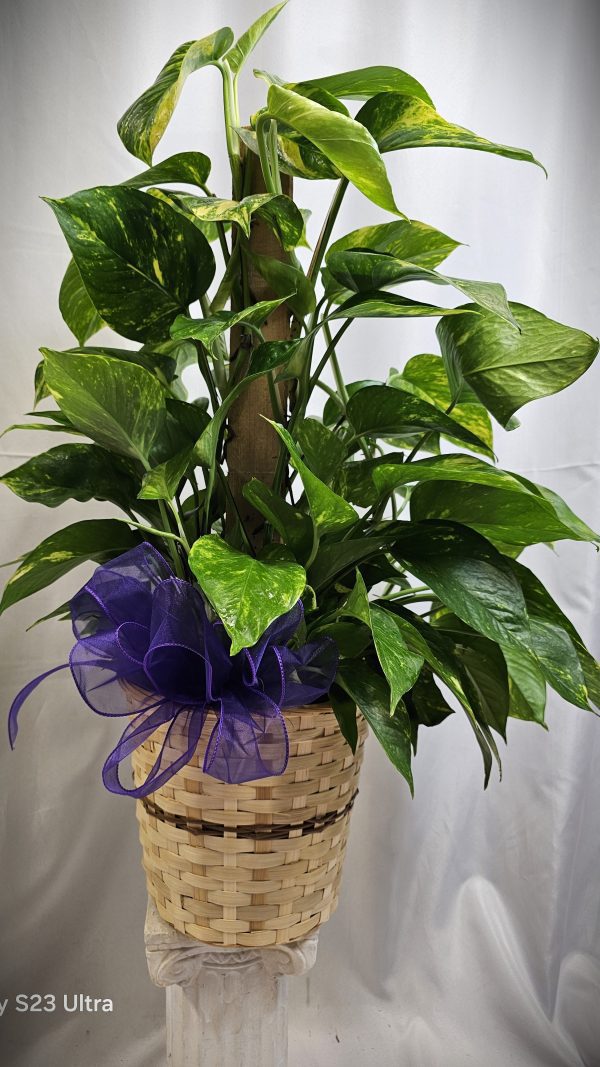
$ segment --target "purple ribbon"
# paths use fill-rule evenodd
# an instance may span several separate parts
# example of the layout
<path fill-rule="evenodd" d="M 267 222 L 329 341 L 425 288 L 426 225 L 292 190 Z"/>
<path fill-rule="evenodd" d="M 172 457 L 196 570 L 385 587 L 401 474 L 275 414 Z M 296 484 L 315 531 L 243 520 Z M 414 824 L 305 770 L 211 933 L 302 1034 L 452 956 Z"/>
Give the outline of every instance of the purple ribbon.
<path fill-rule="evenodd" d="M 208 742 L 203 765 L 204 772 L 227 783 L 239 783 L 282 774 L 288 762 L 289 744 L 282 708 L 305 705 L 326 695 L 335 677 L 338 657 L 335 643 L 328 638 L 292 649 L 286 647 L 304 616 L 301 602 L 270 625 L 256 645 L 230 657 L 228 637 L 221 621 L 210 621 L 199 588 L 175 577 L 162 556 L 148 543 L 143 543 L 107 564 L 99 566 L 87 584 L 69 602 L 75 641 L 67 664 L 56 667 L 28 683 L 16 697 L 9 712 L 9 737 L 12 748 L 17 734 L 17 718 L 21 706 L 41 681 L 56 671 L 68 667 L 85 702 L 99 715 L 128 717 L 130 721 L 104 765 L 102 777 L 108 791 L 140 798 L 158 789 L 192 758 L 209 711 L 217 716 Z M 119 780 L 119 764 L 165 723 L 168 727 L 147 781 L 135 789 L 126 789 Z"/>

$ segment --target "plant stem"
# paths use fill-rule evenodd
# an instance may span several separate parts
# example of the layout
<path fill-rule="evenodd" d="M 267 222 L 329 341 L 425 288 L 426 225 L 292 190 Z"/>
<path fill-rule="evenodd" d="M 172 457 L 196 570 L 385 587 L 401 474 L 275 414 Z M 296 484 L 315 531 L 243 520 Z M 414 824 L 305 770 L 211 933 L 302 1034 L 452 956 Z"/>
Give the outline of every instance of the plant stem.
<path fill-rule="evenodd" d="M 274 122 L 268 115 L 261 115 L 256 125 L 256 135 L 262 172 L 265 186 L 268 193 L 276 195 L 281 192 L 281 187 L 276 150 L 276 123 L 275 127 L 275 160 L 273 160 L 271 128 Z"/>
<path fill-rule="evenodd" d="M 210 396 L 214 414 L 220 406 L 220 402 L 213 377 L 204 348 L 201 342 L 196 342 L 198 366 L 207 385 Z"/>
<path fill-rule="evenodd" d="M 181 542 L 188 553 L 190 552 L 190 545 L 185 533 L 179 508 L 175 503 L 170 501 L 169 503 L 169 507 L 174 518 L 179 532 Z"/>
<path fill-rule="evenodd" d="M 237 86 L 232 73 L 227 63 L 218 63 L 217 65 L 221 71 L 223 83 L 223 99 L 227 147 L 231 170 L 234 199 L 239 200 L 242 186 L 242 169 L 239 145 L 236 129 L 240 124 L 237 97 Z"/>
<path fill-rule="evenodd" d="M 336 335 L 330 340 L 325 352 L 309 381 L 308 394 L 305 400 L 304 409 L 305 409 L 311 394 L 327 363 L 335 352 L 335 349 L 341 338 L 353 321 L 352 319 L 346 319 Z"/>
<path fill-rule="evenodd" d="M 307 274 L 308 280 L 313 281 L 318 273 L 322 263 L 332 231 L 344 197 L 348 184 L 348 179 L 342 178 L 339 182 L 319 236 Z"/>

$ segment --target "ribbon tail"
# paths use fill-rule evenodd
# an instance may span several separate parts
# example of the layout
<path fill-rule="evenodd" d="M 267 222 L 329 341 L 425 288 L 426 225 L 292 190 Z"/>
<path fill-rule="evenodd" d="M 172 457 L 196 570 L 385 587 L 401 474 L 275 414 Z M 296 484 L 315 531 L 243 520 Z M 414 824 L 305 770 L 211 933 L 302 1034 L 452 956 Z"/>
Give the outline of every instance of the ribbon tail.
<path fill-rule="evenodd" d="M 140 713 L 126 728 L 114 749 L 106 759 L 102 772 L 103 783 L 110 792 L 135 798 L 142 798 L 157 790 L 190 761 L 200 738 L 206 713 L 202 707 L 188 708 L 164 701 Z M 119 775 L 120 764 L 163 724 L 171 720 L 155 762 L 146 779 L 140 786 L 128 789 L 122 785 Z"/>
<path fill-rule="evenodd" d="M 8 718 L 8 732 L 10 746 L 13 750 L 18 731 L 18 715 L 21 708 L 24 703 L 41 682 L 53 674 L 70 666 L 66 663 L 55 667 L 41 674 L 28 683 L 16 696 L 11 705 Z"/>
<path fill-rule="evenodd" d="M 231 693 L 222 700 L 219 715 L 208 742 L 203 768 L 206 773 L 219 780 L 233 784 L 281 775 L 287 766 L 289 754 L 289 740 L 284 718 L 279 706 L 264 693 L 255 690 L 251 695 L 253 704 L 251 711 Z"/>

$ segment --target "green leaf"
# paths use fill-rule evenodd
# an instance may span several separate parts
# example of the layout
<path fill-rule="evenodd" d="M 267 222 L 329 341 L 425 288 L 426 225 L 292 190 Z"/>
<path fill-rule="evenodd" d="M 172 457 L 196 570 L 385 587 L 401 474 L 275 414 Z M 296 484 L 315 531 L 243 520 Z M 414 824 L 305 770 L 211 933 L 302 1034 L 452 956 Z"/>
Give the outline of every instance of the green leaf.
<path fill-rule="evenodd" d="M 275 5 L 257 19 L 240 37 L 227 53 L 225 57 L 233 73 L 237 75 L 248 57 L 274 20 L 287 4 L 287 0 Z"/>
<path fill-rule="evenodd" d="M 102 355 L 90 355 L 83 359 L 77 353 L 52 351 L 45 349 L 44 372 L 48 387 L 61 410 L 75 427 L 109 450 L 138 459 L 147 465 L 153 444 L 163 427 L 166 413 L 164 392 L 157 380 L 141 367 Z"/>
<path fill-rule="evenodd" d="M 404 367 L 401 374 L 392 374 L 388 380 L 388 385 L 405 389 L 412 387 L 413 392 L 446 412 L 453 400 L 443 360 L 440 356 L 429 354 L 420 354 L 411 358 Z M 452 418 L 485 443 L 488 453 L 493 450 L 493 436 L 490 416 L 471 388 L 465 385 L 460 395 L 460 401 L 452 408 Z"/>
<path fill-rule="evenodd" d="M 214 463 L 219 437 L 229 410 L 234 402 L 251 381 L 267 373 L 288 362 L 300 342 L 296 341 L 275 341 L 263 343 L 253 350 L 248 373 L 227 395 L 197 442 L 196 455 L 197 462 L 210 468 Z"/>
<path fill-rule="evenodd" d="M 368 249 L 376 253 L 389 254 L 401 260 L 406 260 L 433 270 L 461 244 L 445 234 L 424 223 L 413 220 L 398 219 L 392 222 L 357 229 L 336 240 L 329 248 L 328 256 L 350 249 Z"/>
<path fill-rule="evenodd" d="M 400 700 L 414 684 L 423 665 L 423 657 L 414 653 L 408 648 L 395 616 L 381 607 L 370 603 L 362 575 L 357 570 L 355 585 L 341 613 L 345 615 L 349 615 L 366 624 L 372 632 L 374 645 L 380 665 L 390 688 L 390 699 L 389 712 L 392 716 Z"/>
<path fill-rule="evenodd" d="M 221 199 L 214 197 L 197 197 L 185 194 L 179 194 L 176 199 L 177 204 L 192 219 L 203 224 L 222 222 L 234 223 L 240 226 L 243 233 L 249 238 L 253 218 L 255 214 L 266 222 L 275 233 L 285 250 L 292 250 L 303 243 L 305 235 L 305 221 L 301 211 L 290 197 L 283 194 L 258 193 L 250 195 L 239 201 Z"/>
<path fill-rule="evenodd" d="M 27 501 L 55 507 L 71 499 L 83 502 L 92 499 L 109 501 L 126 510 L 131 507 L 139 489 L 140 478 L 135 465 L 123 457 L 116 456 L 93 444 L 71 443 L 57 446 L 29 459 L 0 478 L 2 483 L 18 496 Z"/>
<path fill-rule="evenodd" d="M 546 702 L 546 680 L 537 660 L 528 649 L 519 650 L 511 647 L 502 649 L 507 666 L 509 678 L 509 715 L 514 718 L 536 722 L 543 725 Z"/>
<path fill-rule="evenodd" d="M 401 701 L 392 717 L 389 712 L 390 698 L 387 683 L 383 677 L 362 663 L 348 663 L 343 664 L 336 679 L 359 708 L 392 763 L 407 781 L 412 795 L 414 791 L 411 767 L 411 731 L 410 720 L 406 708 Z"/>
<path fill-rule="evenodd" d="M 134 364 L 143 368 L 158 379 L 163 387 L 171 389 L 180 370 L 191 361 L 189 357 L 189 349 L 181 343 L 168 340 L 162 344 L 149 347 L 145 346 L 137 350 L 111 348 L 106 346 L 89 346 L 73 347 L 65 350 L 65 354 L 76 356 L 80 359 L 85 359 L 91 356 L 102 356 L 110 360 Z M 42 347 L 40 350 L 43 355 L 53 351 Z M 38 416 L 48 415 L 48 412 L 37 411 Z M 193 348 L 193 361 L 195 362 L 196 352 Z"/>
<path fill-rule="evenodd" d="M 423 665 L 423 658 L 409 650 L 394 615 L 380 606 L 372 605 L 370 609 L 372 629 L 375 647 L 379 661 L 390 686 L 391 699 L 389 711 L 393 714 L 401 697 L 414 685 Z"/>
<path fill-rule="evenodd" d="M 356 710 L 356 704 L 339 686 L 335 685 L 330 688 L 329 699 L 343 736 L 355 754 L 358 742 L 358 728 Z"/>
<path fill-rule="evenodd" d="M 223 623 L 231 639 L 231 656 L 256 643 L 270 624 L 293 607 L 301 596 L 306 583 L 305 570 L 298 564 L 286 561 L 263 562 L 236 550 L 215 535 L 206 535 L 193 544 L 189 558 L 189 564 L 202 589 Z"/>
<path fill-rule="evenodd" d="M 358 624 L 354 621 L 345 620 L 319 626 L 311 632 L 311 637 L 315 638 L 325 636 L 335 640 L 341 658 L 355 659 L 362 657 L 366 650 L 372 646 L 372 634 L 368 626 Z"/>
<path fill-rule="evenodd" d="M 89 296 L 76 263 L 71 259 L 64 275 L 59 294 L 59 309 L 66 324 L 76 338 L 80 345 L 84 345 L 87 340 L 101 329 L 104 324 Z"/>
<path fill-rule="evenodd" d="M 309 584 L 318 592 L 323 590 L 357 566 L 376 556 L 380 556 L 382 547 L 395 537 L 395 533 L 385 534 L 357 539 L 348 539 L 320 544 L 316 557 L 308 569 Z"/>
<path fill-rule="evenodd" d="M 567 387 L 584 373 L 595 359 L 599 349 L 598 341 L 585 333 L 560 324 L 527 306 L 512 302 L 510 306 L 521 328 L 519 333 L 493 315 L 483 312 L 471 318 L 439 323 L 436 330 L 454 395 L 458 394 L 463 381 L 467 383 L 494 417 L 507 429 L 512 415 L 530 401 L 553 394 Z M 474 305 L 464 305 L 464 310 L 472 310 Z"/>
<path fill-rule="evenodd" d="M 191 463 L 194 448 L 191 446 L 180 451 L 176 455 L 153 468 L 145 474 L 138 498 L 145 500 L 172 500 L 175 494 L 180 482 Z"/>
<path fill-rule="evenodd" d="M 306 316 L 314 312 L 316 304 L 314 288 L 300 267 L 252 252 L 250 256 L 253 263 L 272 291 L 279 296 L 284 296 L 291 311 L 301 320 Z"/>
<path fill-rule="evenodd" d="M 176 340 L 189 339 L 200 340 L 205 346 L 210 348 L 221 334 L 240 324 L 247 324 L 258 328 L 263 324 L 270 314 L 284 303 L 286 298 L 282 297 L 274 300 L 260 302 L 239 312 L 220 311 L 214 315 L 201 319 L 195 319 L 182 315 L 177 318 L 171 328 L 171 336 Z"/>
<path fill-rule="evenodd" d="M 445 606 L 475 630 L 496 643 L 510 647 L 530 647 L 532 641 L 523 594 L 509 562 L 489 542 L 469 528 L 456 523 L 429 521 L 417 523 L 411 522 L 399 535 L 394 550 L 411 573 L 428 585 Z"/>
<path fill-rule="evenodd" d="M 286 501 L 260 480 L 253 478 L 243 486 L 242 492 L 245 498 L 255 509 L 261 513 L 279 534 L 284 542 L 298 561 L 304 564 L 312 555 L 316 541 L 316 530 L 310 517 Z"/>
<path fill-rule="evenodd" d="M 346 447 L 342 439 L 322 423 L 313 418 L 306 418 L 296 425 L 296 437 L 309 468 L 326 484 L 330 484 L 343 461 L 346 455 Z"/>
<path fill-rule="evenodd" d="M 418 485 L 411 495 L 411 517 L 417 521 L 425 519 L 450 519 L 471 527 L 499 546 L 525 546 L 542 542 L 550 542 L 566 539 L 599 543 L 599 537 L 576 516 L 560 498 L 556 497 L 558 508 L 554 502 L 555 493 L 548 497 L 534 485 L 469 457 L 444 457 L 434 460 L 423 461 L 419 466 L 420 472 L 435 478 L 437 473 L 443 479 L 445 470 L 451 475 L 448 484 L 432 483 Z M 458 475 L 462 467 L 467 476 L 463 482 Z"/>
<path fill-rule="evenodd" d="M 477 437 L 439 409 L 415 396 L 387 386 L 368 386 L 351 397 L 347 406 L 347 416 L 357 435 L 362 436 L 384 437 L 401 436 L 407 433 L 434 431 L 440 432 L 483 450 L 486 446 Z"/>
<path fill-rule="evenodd" d="M 0 613 L 16 603 L 51 584 L 80 564 L 89 560 L 104 563 L 140 543 L 138 537 L 123 523 L 117 520 L 85 520 L 73 524 L 47 537 L 34 549 L 23 556 L 20 565 L 6 585 L 0 604 Z"/>
<path fill-rule="evenodd" d="M 311 471 L 303 461 L 292 437 L 285 428 L 270 420 L 268 420 L 278 434 L 289 452 L 291 464 L 298 472 L 302 481 L 314 523 L 321 534 L 343 530 L 359 520 L 354 508 L 334 492 Z"/>
<path fill-rule="evenodd" d="M 127 187 L 140 189 L 164 182 L 170 182 L 190 184 L 203 188 L 208 179 L 211 169 L 211 160 L 201 152 L 188 151 L 175 154 L 155 165 L 127 179 L 120 184 Z"/>
<path fill-rule="evenodd" d="M 448 454 L 429 459 L 404 463 L 402 453 L 388 453 L 375 459 L 345 464 L 341 469 L 340 484 L 345 494 L 350 493 L 350 499 L 362 506 L 370 506 L 388 495 L 394 490 L 408 484 L 440 481 L 472 483 L 506 488 L 515 492 L 526 492 L 520 478 L 465 454 Z"/>
<path fill-rule="evenodd" d="M 214 275 L 215 261 L 208 242 L 193 223 L 155 198 L 139 190 L 122 187 L 99 187 L 80 192 L 61 200 L 47 200 L 55 214 L 72 253 L 91 301 L 104 321 L 123 336 L 139 341 L 164 339 L 173 320 L 206 291 Z"/>
<path fill-rule="evenodd" d="M 410 712 L 414 712 L 418 724 L 429 727 L 441 724 L 449 715 L 454 714 L 454 709 L 446 702 L 433 678 L 433 672 L 429 669 L 425 669 L 421 674 L 410 692 L 405 697 L 405 701 Z"/>
<path fill-rule="evenodd" d="M 472 149 L 541 165 L 528 150 L 497 144 L 461 127 L 448 122 L 438 114 L 430 104 L 413 96 L 396 93 L 383 93 L 371 98 L 359 111 L 356 119 L 370 131 L 382 152 L 408 148 L 431 147 L 448 147 Z"/>
<path fill-rule="evenodd" d="M 508 305 L 505 289 L 500 284 L 466 280 L 444 275 L 428 267 L 387 254 L 377 253 L 370 250 L 335 250 L 329 252 L 326 259 L 328 269 L 333 277 L 348 290 L 360 294 L 367 293 L 393 285 L 416 281 L 423 281 L 452 286 L 480 306 L 517 327 L 519 327 Z"/>
<path fill-rule="evenodd" d="M 332 111 L 287 89 L 272 84 L 268 94 L 268 111 L 273 117 L 291 127 L 315 145 L 331 162 L 337 170 L 371 200 L 383 209 L 399 214 L 384 164 L 374 140 L 361 124 L 349 117 Z"/>
<path fill-rule="evenodd" d="M 579 658 L 590 700 L 595 707 L 600 709 L 600 666 L 588 650 L 581 637 L 571 622 L 564 614 L 538 578 L 522 564 L 516 561 L 511 561 L 511 566 L 521 586 L 526 602 L 529 616 L 551 624 L 564 631 L 571 640 Z"/>
<path fill-rule="evenodd" d="M 320 87 L 338 97 L 350 99 L 367 99 L 377 94 L 390 92 L 407 94 L 432 104 L 431 99 L 422 85 L 413 77 L 400 69 L 389 66 L 372 66 L 314 79 L 296 84 L 292 88 L 299 89 L 310 86 Z"/>
<path fill-rule="evenodd" d="M 454 652 L 454 646 L 447 636 L 435 629 L 422 618 L 389 601 L 388 609 L 396 614 L 407 644 L 413 651 L 422 655 L 425 661 L 459 701 L 465 712 L 482 755 L 484 766 L 484 786 L 488 784 L 494 757 L 500 763 L 496 745 L 488 725 L 477 714 L 478 709 L 473 707 L 472 700 L 478 696 L 474 686 L 468 684 L 468 680 Z"/>
<path fill-rule="evenodd" d="M 568 633 L 555 623 L 530 615 L 530 626 L 533 637 L 533 649 L 545 678 L 555 691 L 570 703 L 584 709 L 589 709 L 588 696 L 583 671 L 576 650 Z"/>
<path fill-rule="evenodd" d="M 523 565 L 511 560 L 510 565 L 523 591 L 531 624 L 533 639 L 533 650 L 542 673 L 550 685 L 569 702 L 584 709 L 589 709 L 588 696 L 596 706 L 599 696 L 598 679 L 600 675 L 600 668 L 587 649 L 575 628 L 553 600 L 539 579 Z"/>
<path fill-rule="evenodd" d="M 329 319 L 382 318 L 461 316 L 465 313 L 465 308 L 447 308 L 409 299 L 400 295 L 381 291 L 374 291 L 353 296 L 338 307 L 336 311 L 329 315 Z"/>
<path fill-rule="evenodd" d="M 447 613 L 435 622 L 453 642 L 455 655 L 460 663 L 465 689 L 471 696 L 471 701 L 480 719 L 496 731 L 506 740 L 506 726 L 509 709 L 509 684 L 506 660 L 499 646 L 471 629 L 453 615 Z"/>
<path fill-rule="evenodd" d="M 186 43 L 178 47 L 161 70 L 153 84 L 130 106 L 120 120 L 117 127 L 119 135 L 127 150 L 150 166 L 154 151 L 170 120 L 186 79 L 193 72 L 220 59 L 227 51 L 233 42 L 233 34 L 230 28 L 222 28 L 215 33 L 200 40 Z"/>

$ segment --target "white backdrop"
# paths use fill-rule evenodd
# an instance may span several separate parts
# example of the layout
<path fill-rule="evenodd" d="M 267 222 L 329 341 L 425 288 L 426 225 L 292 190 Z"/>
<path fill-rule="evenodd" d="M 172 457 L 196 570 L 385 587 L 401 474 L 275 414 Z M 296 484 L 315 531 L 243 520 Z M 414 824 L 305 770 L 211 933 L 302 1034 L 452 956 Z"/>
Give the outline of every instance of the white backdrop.
<path fill-rule="evenodd" d="M 552 698 L 547 735 L 535 726 L 511 721 L 504 779 L 482 793 L 480 757 L 460 717 L 422 736 L 416 764 L 416 800 L 371 742 L 357 807 L 339 912 L 322 931 L 318 964 L 309 977 L 291 983 L 291 1067 L 360 1067 L 375 1060 L 384 1067 L 508 1067 L 597 1067 L 600 1063 L 600 882 L 599 875 L 600 722 Z M 444 115 L 498 141 L 530 147 L 551 172 L 477 153 L 431 150 L 387 156 L 399 205 L 409 216 L 429 222 L 466 243 L 453 257 L 453 274 L 504 281 L 510 295 L 596 335 L 600 329 L 597 247 L 600 236 L 600 138 L 597 121 L 600 12 L 592 0 L 293 0 L 256 53 L 256 63 L 292 80 L 379 62 L 401 66 L 424 82 Z M 2 742 L 1 999 L 19 992 L 82 993 L 114 999 L 113 1015 L 16 1015 L 9 1008 L 0 1022 L 1 1061 L 14 1067 L 160 1067 L 164 997 L 148 981 L 143 950 L 144 892 L 132 803 L 104 792 L 99 771 L 116 729 L 80 704 L 67 677 L 57 676 L 27 706 L 15 754 Z M 68 256 L 50 211 L 38 198 L 123 179 L 138 168 L 118 142 L 114 123 L 178 44 L 229 23 L 240 31 L 260 12 L 263 0 L 181 0 L 167 5 L 153 0 L 5 0 L 2 9 L 2 226 L 0 287 L 3 426 L 30 407 L 37 346 L 65 347 L 71 342 L 55 302 Z M 496 436 L 500 461 L 560 491 L 589 524 L 600 529 L 599 366 L 567 392 L 522 411 L 522 430 Z M 4 704 L 34 674 L 64 660 L 70 641 L 66 626 L 46 624 L 25 636 L 24 626 L 65 599 L 84 577 L 83 570 L 1 619 L 0 642 Z M 598 556 L 590 545 L 531 552 L 535 567 L 599 654 Z M 213 70 L 195 74 L 157 156 L 197 147 L 215 159 L 212 185 L 224 195 L 228 184 L 218 117 L 219 79 Z M 432 324 L 360 324 L 352 328 L 342 358 L 353 377 L 377 376 L 434 343 Z M 11 559 L 65 523 L 102 511 L 73 503 L 57 512 L 24 504 L 4 490 L 0 512 L 2 558 Z M 3 470 L 57 441 L 56 436 L 13 433 L 1 441 Z M 338 222 L 338 235 L 382 215 L 352 190 Z M 321 212 L 331 192 L 330 184 L 297 183 L 300 204 Z M 264 87 L 247 74 L 246 113 L 260 104 Z"/>

